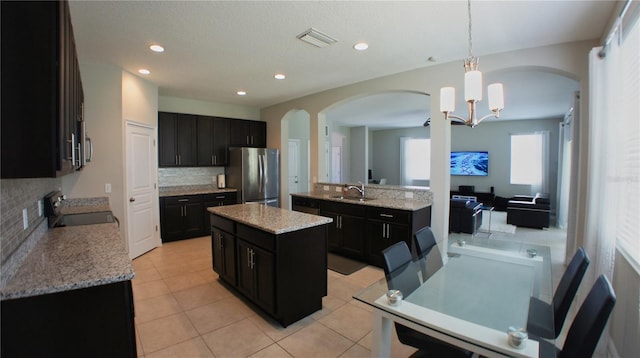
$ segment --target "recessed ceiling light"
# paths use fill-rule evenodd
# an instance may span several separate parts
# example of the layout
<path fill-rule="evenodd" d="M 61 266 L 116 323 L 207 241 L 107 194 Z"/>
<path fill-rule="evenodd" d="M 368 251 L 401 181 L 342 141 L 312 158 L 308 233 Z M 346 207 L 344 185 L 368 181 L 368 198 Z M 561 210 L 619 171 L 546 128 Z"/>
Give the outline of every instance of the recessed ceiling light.
<path fill-rule="evenodd" d="M 150 70 L 146 69 L 140 69 L 137 71 L 141 74 L 145 75 L 149 75 L 151 73 Z"/>
<path fill-rule="evenodd" d="M 157 44 L 153 44 L 149 46 L 149 49 L 155 52 L 160 53 L 165 51 L 163 50 L 165 50 L 163 46 Z"/>
<path fill-rule="evenodd" d="M 281 73 L 278 73 L 274 75 L 274 78 L 280 80 L 282 80 L 286 78 L 286 76 L 285 75 Z"/>
<path fill-rule="evenodd" d="M 247 94 L 246 91 L 237 91 L 237 95 L 241 96 L 245 96 Z"/>
<path fill-rule="evenodd" d="M 367 43 L 363 42 L 358 42 L 352 47 L 356 50 L 361 51 L 368 49 L 369 45 Z"/>

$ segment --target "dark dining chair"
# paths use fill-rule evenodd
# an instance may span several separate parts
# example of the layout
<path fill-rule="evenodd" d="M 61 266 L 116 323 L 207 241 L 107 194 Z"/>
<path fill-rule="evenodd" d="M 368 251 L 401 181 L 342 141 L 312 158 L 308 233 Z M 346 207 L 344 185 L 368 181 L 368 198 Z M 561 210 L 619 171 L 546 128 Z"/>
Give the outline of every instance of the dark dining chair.
<path fill-rule="evenodd" d="M 557 338 L 560 333 L 570 307 L 590 262 L 588 255 L 581 246 L 574 255 L 563 275 L 554 294 L 551 304 L 545 302 L 533 297 L 530 300 L 527 325 L 527 330 L 531 336 L 552 339 Z"/>
<path fill-rule="evenodd" d="M 443 261 L 437 246 L 435 237 L 430 227 L 427 226 L 417 231 L 414 235 L 414 242 L 418 260 L 419 260 L 422 271 L 422 275 L 423 281 L 427 279 L 443 266 Z M 435 246 L 437 252 L 430 253 Z"/>
<path fill-rule="evenodd" d="M 592 357 L 598 342 L 616 302 L 615 292 L 605 275 L 601 275 L 596 281 L 590 291 L 580 308 L 568 331 L 563 347 L 560 349 L 550 342 L 545 340 L 539 340 L 539 357 L 544 358 L 548 357 L 569 358 Z"/>
<path fill-rule="evenodd" d="M 400 241 L 383 250 L 382 252 L 385 264 L 384 269 L 387 282 L 388 288 L 400 290 L 403 296 L 406 297 L 421 285 L 418 275 L 420 268 L 416 261 L 414 261 L 406 242 Z M 452 357 L 471 357 L 472 353 L 451 345 L 402 325 L 395 322 L 396 333 L 400 342 L 418 349 L 415 356 Z"/>

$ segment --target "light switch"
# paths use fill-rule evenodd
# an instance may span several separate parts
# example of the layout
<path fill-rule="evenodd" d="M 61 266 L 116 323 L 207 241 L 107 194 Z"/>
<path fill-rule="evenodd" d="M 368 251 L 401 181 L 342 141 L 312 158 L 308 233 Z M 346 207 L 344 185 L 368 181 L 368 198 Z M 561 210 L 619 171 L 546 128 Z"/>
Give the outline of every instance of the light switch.
<path fill-rule="evenodd" d="M 106 183 L 105 186 L 105 193 L 111 193 L 112 191 L 111 185 L 110 183 Z"/>

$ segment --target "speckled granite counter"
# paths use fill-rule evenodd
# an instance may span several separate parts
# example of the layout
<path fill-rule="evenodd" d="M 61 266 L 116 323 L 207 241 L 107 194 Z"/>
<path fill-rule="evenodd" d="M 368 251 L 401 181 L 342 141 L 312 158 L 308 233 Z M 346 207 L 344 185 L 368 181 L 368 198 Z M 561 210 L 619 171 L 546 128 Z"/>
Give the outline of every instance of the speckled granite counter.
<path fill-rule="evenodd" d="M 305 193 L 299 193 L 291 194 L 291 196 L 296 196 L 324 200 L 340 202 L 357 205 L 363 205 L 367 206 L 380 207 L 403 210 L 414 211 L 422 209 L 431 205 L 431 201 L 410 199 L 399 199 L 380 197 L 374 197 L 370 200 L 359 202 L 361 201 L 336 198 L 341 193 L 333 192 L 325 192 L 321 193 L 313 192 L 307 192 Z"/>
<path fill-rule="evenodd" d="M 252 204 L 238 204 L 233 205 L 207 208 L 209 212 L 259 229 L 274 234 L 280 234 L 331 223 L 333 220 L 330 218 L 319 216 L 293 211 L 262 205 Z"/>
<path fill-rule="evenodd" d="M 168 186 L 159 188 L 159 197 L 176 196 L 188 195 L 209 194 L 216 193 L 237 192 L 237 190 L 232 188 L 219 189 L 213 185 L 187 185 L 183 186 Z"/>
<path fill-rule="evenodd" d="M 123 241 L 120 235 L 116 223 L 63 227 L 48 230 L 27 256 L 13 277 L 0 292 L 0 299 L 5 300 L 33 296 L 101 285 L 116 282 L 130 280 L 135 276 L 134 271 Z"/>

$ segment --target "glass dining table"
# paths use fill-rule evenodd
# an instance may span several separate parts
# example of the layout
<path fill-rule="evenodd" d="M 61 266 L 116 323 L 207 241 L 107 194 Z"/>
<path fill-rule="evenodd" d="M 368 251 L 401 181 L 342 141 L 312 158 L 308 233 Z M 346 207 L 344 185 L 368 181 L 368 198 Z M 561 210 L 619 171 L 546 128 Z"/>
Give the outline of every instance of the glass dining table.
<path fill-rule="evenodd" d="M 549 247 L 501 240 L 472 239 L 462 243 L 453 243 L 449 248 L 446 263 L 435 272 L 424 272 L 429 266 L 423 261 L 415 261 L 392 274 L 392 280 L 420 280 L 414 292 L 401 292 L 404 297 L 393 305 L 387 295 L 389 288 L 386 277 L 355 294 L 354 298 L 371 306 L 374 313 L 373 324 L 372 357 L 390 357 L 392 324 L 396 322 L 448 343 L 487 357 L 538 357 L 538 342 L 530 337 L 524 344 L 516 349 L 508 343 L 508 329 L 526 329 L 530 296 L 550 303 L 552 297 L 552 282 L 550 252 Z M 435 256 L 440 254 L 434 250 Z"/>

